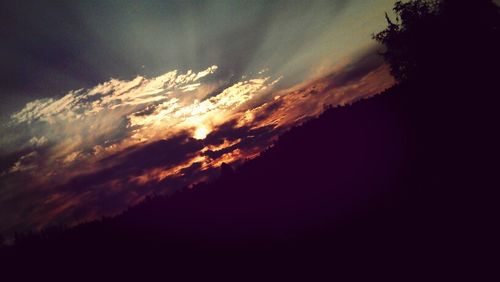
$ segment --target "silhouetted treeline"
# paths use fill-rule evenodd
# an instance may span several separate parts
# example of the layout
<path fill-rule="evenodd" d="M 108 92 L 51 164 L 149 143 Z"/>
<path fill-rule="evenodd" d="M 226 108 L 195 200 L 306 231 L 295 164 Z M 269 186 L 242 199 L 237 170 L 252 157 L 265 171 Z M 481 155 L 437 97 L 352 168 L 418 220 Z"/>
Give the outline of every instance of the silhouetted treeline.
<path fill-rule="evenodd" d="M 383 273 L 385 279 L 395 278 L 399 281 L 448 280 L 457 277 L 474 281 L 488 281 L 488 268 L 493 266 L 497 204 L 494 196 L 496 160 L 491 156 L 497 145 L 495 137 L 498 115 L 494 109 L 498 88 L 492 72 L 498 59 L 498 28 L 473 21 L 498 20 L 498 10 L 488 1 L 444 1 L 437 7 L 420 13 L 422 1 L 411 1 L 410 4 L 396 4 L 403 25 L 389 24 L 389 32 L 377 38 L 400 37 L 399 46 L 388 42 L 388 52 L 400 51 L 413 60 L 408 67 L 398 67 L 404 57 L 388 60 L 395 72 L 401 72 L 401 83 L 375 97 L 348 106 L 329 109 L 319 117 L 289 131 L 260 156 L 235 170 L 225 165 L 223 176 L 210 183 L 201 184 L 168 197 L 152 197 L 119 216 L 34 236 L 19 237 L 16 246 L 2 249 L 2 265 L 11 270 L 21 269 L 17 275 L 49 272 L 53 270 L 59 275 L 81 275 L 103 271 L 115 278 L 128 275 L 129 271 L 139 269 L 141 274 L 158 273 L 165 279 L 189 278 L 206 279 L 214 274 L 236 281 L 248 279 L 269 280 L 301 279 L 311 281 L 345 275 L 370 279 Z"/>
<path fill-rule="evenodd" d="M 500 9 L 491 0 L 478 0 L 474 1 L 462 0 L 414 0 L 412 1 L 396 1 L 394 9 L 397 18 L 392 19 L 386 14 L 388 25 L 386 29 L 375 35 L 374 39 L 385 45 L 387 49 L 383 54 L 385 59 L 391 66 L 392 73 L 395 78 L 401 81 L 409 79 L 434 78 L 441 80 L 446 79 L 456 79 L 455 75 L 464 74 L 468 76 L 472 70 L 463 70 L 464 67 L 474 67 L 491 71 L 488 67 L 496 67 L 492 54 L 498 53 L 500 33 Z M 480 75 L 489 75 L 486 71 Z"/>

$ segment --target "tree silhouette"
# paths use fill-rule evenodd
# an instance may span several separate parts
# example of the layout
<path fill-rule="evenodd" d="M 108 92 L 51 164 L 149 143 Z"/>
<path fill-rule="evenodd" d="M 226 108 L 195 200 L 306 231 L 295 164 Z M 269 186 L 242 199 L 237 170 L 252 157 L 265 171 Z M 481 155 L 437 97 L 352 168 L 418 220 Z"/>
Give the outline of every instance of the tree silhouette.
<path fill-rule="evenodd" d="M 500 18 L 499 8 L 491 0 L 464 1 L 447 0 L 414 0 L 407 2 L 397 1 L 393 9 L 397 18 L 393 20 L 386 14 L 388 25 L 386 29 L 372 37 L 376 40 L 386 46 L 386 50 L 382 54 L 391 67 L 391 73 L 399 81 L 403 81 L 417 77 L 425 76 L 450 77 L 454 65 L 466 63 L 477 63 L 482 64 L 489 59 L 481 56 L 485 54 L 491 55 L 498 46 L 498 39 L 500 35 Z M 475 62 L 467 60 L 474 56 Z"/>

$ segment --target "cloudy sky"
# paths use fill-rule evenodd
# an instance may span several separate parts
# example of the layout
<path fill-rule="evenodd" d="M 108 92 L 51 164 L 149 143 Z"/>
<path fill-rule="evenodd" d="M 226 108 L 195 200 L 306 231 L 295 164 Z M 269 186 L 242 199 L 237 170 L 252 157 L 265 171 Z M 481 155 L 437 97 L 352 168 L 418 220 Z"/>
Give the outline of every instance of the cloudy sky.
<path fill-rule="evenodd" d="M 361 0 L 291 1 L 86 1 L 51 4 L 43 1 L 20 1 L 0 5 L 0 62 L 0 233 L 38 229 L 55 224 L 70 224 L 114 214 L 154 193 L 165 193 L 216 176 L 221 163 L 239 164 L 246 159 L 255 157 L 285 130 L 321 113 L 326 105 L 345 105 L 377 93 L 394 84 L 370 36 L 385 27 L 384 12 L 390 11 L 394 0 Z"/>

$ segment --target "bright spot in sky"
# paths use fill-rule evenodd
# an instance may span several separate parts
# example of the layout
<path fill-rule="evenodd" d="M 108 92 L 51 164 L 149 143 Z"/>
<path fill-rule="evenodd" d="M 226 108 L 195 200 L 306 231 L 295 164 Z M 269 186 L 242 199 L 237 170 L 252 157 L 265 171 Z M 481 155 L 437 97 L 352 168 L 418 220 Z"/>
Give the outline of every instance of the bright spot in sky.
<path fill-rule="evenodd" d="M 0 64 L 0 74 L 8 73 L 21 79 L 9 79 L 0 96 L 0 233 L 4 235 L 61 224 L 73 224 L 115 214 L 142 201 L 147 195 L 168 193 L 217 176 L 222 162 L 236 166 L 256 156 L 288 129 L 320 114 L 327 105 L 345 105 L 380 92 L 393 84 L 389 71 L 375 51 L 370 35 L 386 26 L 383 12 L 391 10 L 394 0 L 365 1 L 361 0 L 275 1 L 186 1 L 148 1 L 145 5 L 123 1 L 86 1 L 60 9 L 57 5 L 43 4 L 44 9 L 27 14 L 21 5 L 6 5 L 8 15 L 27 15 L 22 22 L 15 16 L 7 20 L 8 27 L 14 30 L 2 43 L 12 54 Z"/>
<path fill-rule="evenodd" d="M 377 55 L 370 52 L 359 59 L 355 56 L 334 69 L 289 87 L 278 84 L 287 76 L 273 76 L 266 73 L 247 75 L 242 79 L 226 80 L 219 76 L 215 65 L 198 72 L 174 70 L 155 77 L 138 76 L 132 80 L 112 79 L 87 89 L 72 90 L 64 95 L 30 101 L 20 110 L 12 114 L 7 125 L 0 127 L 0 157 L 8 156 L 5 163 L 0 163 L 0 213 L 0 234 L 12 234 L 17 230 L 41 229 L 55 223 L 73 224 L 115 214 L 142 201 L 146 195 L 165 193 L 217 176 L 222 163 L 238 165 L 257 156 L 281 134 L 290 128 L 320 114 L 327 105 L 345 105 L 380 92 L 394 84 L 388 69 Z M 21 220 L 10 214 L 20 214 L 29 210 Z"/>
<path fill-rule="evenodd" d="M 204 125 L 200 125 L 200 126 L 196 128 L 194 133 L 193 138 L 199 140 L 205 139 L 206 137 L 210 132 L 209 128 L 208 127 Z"/>

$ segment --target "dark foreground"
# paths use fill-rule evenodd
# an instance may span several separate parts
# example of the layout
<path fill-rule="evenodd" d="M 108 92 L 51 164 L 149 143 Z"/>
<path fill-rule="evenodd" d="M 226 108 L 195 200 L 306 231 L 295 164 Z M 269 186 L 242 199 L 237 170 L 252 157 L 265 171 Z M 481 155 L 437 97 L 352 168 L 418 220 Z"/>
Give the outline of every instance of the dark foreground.
<path fill-rule="evenodd" d="M 488 268 L 489 238 L 492 234 L 486 224 L 493 212 L 493 204 L 483 192 L 488 186 L 486 172 L 488 140 L 484 138 L 482 124 L 477 123 L 487 112 L 474 111 L 474 117 L 464 114 L 461 97 L 473 89 L 455 88 L 451 92 L 436 86 L 432 91 L 425 85 L 409 82 L 392 88 L 378 96 L 344 107 L 331 109 L 318 118 L 285 134 L 276 145 L 234 172 L 229 169 L 215 182 L 201 185 L 167 198 L 153 198 L 115 218 L 86 224 L 64 231 L 20 240 L 14 247 L 3 248 L 1 265 L 17 276 L 46 274 L 68 278 L 97 273 L 107 273 L 116 278 L 135 272 L 144 275 L 159 273 L 165 277 L 204 278 L 215 274 L 238 280 L 254 277 L 261 279 L 305 278 L 337 276 L 341 274 L 368 277 L 382 273 L 408 280 L 431 276 L 435 278 L 468 274 L 481 275 L 476 266 Z"/>

